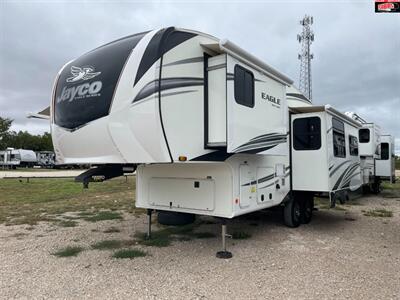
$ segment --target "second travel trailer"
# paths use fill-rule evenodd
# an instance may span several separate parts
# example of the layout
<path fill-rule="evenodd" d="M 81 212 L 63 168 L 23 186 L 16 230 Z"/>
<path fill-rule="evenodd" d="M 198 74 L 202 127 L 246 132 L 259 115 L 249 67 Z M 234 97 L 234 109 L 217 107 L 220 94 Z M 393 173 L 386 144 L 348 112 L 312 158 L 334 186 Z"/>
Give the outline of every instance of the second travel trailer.
<path fill-rule="evenodd" d="M 290 115 L 287 97 L 295 104 L 300 99 L 309 106 L 309 101 L 302 99 L 301 93 L 288 94 L 287 90 L 293 83 L 289 78 L 228 40 L 220 40 L 210 35 L 191 30 L 171 27 L 129 36 L 97 48 L 66 64 L 56 78 L 50 112 L 52 135 L 57 163 L 70 164 L 90 164 L 99 166 L 77 177 L 86 184 L 95 179 L 106 179 L 121 175 L 126 169 L 136 170 L 136 206 L 147 209 L 150 217 L 153 210 L 189 213 L 218 217 L 222 223 L 222 238 L 225 242 L 227 219 L 266 208 L 282 205 L 284 209 L 284 219 L 287 226 L 296 227 L 311 220 L 314 194 L 327 193 L 334 203 L 336 195 L 360 185 L 359 157 L 349 153 L 357 146 L 351 136 L 357 136 L 358 123 L 328 106 L 301 108 L 293 108 Z M 221 251 L 219 257 L 229 257 L 229 252 Z M 308 142 L 314 149 L 303 149 Z M 344 160 L 352 160 L 349 165 L 342 164 Z M 315 174 L 310 165 L 318 168 Z"/>

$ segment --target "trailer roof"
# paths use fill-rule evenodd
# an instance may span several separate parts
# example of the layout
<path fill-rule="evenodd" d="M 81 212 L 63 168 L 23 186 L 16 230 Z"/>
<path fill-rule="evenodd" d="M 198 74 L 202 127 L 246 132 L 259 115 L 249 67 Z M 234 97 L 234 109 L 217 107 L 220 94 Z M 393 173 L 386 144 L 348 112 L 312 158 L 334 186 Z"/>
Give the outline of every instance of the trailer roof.
<path fill-rule="evenodd" d="M 349 123 L 358 128 L 362 128 L 362 124 L 351 118 L 345 114 L 337 110 L 330 105 L 328 104 L 329 105 L 321 106 L 312 106 L 298 107 L 290 108 L 290 111 L 294 113 L 303 113 L 322 112 L 327 112 Z"/>
<path fill-rule="evenodd" d="M 226 53 L 242 61 L 261 72 L 270 77 L 288 86 L 292 85 L 293 81 L 288 77 L 274 68 L 264 62 L 245 50 L 240 47 L 234 43 L 226 39 L 222 39 L 217 42 L 213 43 L 207 43 L 201 44 L 203 47 L 211 50 L 217 53 Z"/>

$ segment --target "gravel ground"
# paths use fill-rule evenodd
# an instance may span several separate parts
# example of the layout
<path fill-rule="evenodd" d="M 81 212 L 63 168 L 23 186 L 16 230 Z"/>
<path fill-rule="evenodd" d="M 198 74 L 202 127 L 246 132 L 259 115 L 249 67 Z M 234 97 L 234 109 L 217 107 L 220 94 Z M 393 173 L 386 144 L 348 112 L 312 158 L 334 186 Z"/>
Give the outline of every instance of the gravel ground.
<path fill-rule="evenodd" d="M 69 299 L 73 298 L 100 299 L 118 298 L 143 299 L 225 299 L 229 298 L 242 299 L 400 299 L 400 200 L 370 196 L 357 200 L 362 204 L 346 207 L 347 211 L 331 210 L 318 210 L 311 224 L 292 229 L 284 227 L 277 212 L 258 213 L 247 217 L 233 220 L 228 227 L 229 231 L 241 230 L 252 234 L 252 238 L 244 240 L 228 240 L 228 247 L 235 257 L 228 260 L 216 259 L 215 254 L 220 246 L 220 238 L 201 239 L 175 242 L 170 246 L 163 248 L 133 246 L 145 250 L 151 255 L 130 260 L 110 258 L 114 250 L 90 250 L 91 243 L 107 239 L 130 239 L 135 231 L 144 231 L 146 227 L 146 217 L 125 214 L 122 221 L 105 221 L 94 223 L 80 221 L 77 227 L 63 228 L 46 222 L 36 226 L 0 226 L 0 298 L 53 298 Z M 72 245 L 82 246 L 86 249 L 76 257 L 58 258 L 50 254 L 59 248 Z M 363 215 L 362 210 L 384 208 L 393 212 L 393 218 L 368 217 Z M 219 233 L 220 227 L 216 224 L 202 224 L 201 231 Z M 119 228 L 122 232 L 112 233 L 102 233 L 112 226 Z"/>

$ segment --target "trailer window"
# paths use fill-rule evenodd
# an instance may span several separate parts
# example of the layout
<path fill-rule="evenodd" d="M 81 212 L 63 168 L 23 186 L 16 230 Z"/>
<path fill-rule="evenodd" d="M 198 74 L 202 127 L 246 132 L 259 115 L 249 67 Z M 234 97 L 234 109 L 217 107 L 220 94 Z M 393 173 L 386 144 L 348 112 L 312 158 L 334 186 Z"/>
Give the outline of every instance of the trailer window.
<path fill-rule="evenodd" d="M 359 139 L 360 143 L 368 143 L 370 140 L 370 130 L 368 128 L 364 128 L 359 130 Z"/>
<path fill-rule="evenodd" d="M 381 143 L 381 159 L 384 160 L 388 160 L 389 158 L 389 144 L 387 143 Z"/>
<path fill-rule="evenodd" d="M 306 118 L 298 118 L 293 121 L 293 146 L 295 150 L 316 150 L 320 149 L 321 145 L 321 121 L 319 117 L 310 117 Z"/>
<path fill-rule="evenodd" d="M 349 145 L 350 155 L 354 156 L 358 156 L 358 141 L 357 137 L 350 135 L 349 136 Z"/>
<path fill-rule="evenodd" d="M 342 158 L 346 157 L 345 136 L 344 127 L 344 123 L 338 120 L 333 118 L 332 120 L 333 134 L 333 138 L 334 156 L 337 157 L 342 157 Z"/>
<path fill-rule="evenodd" d="M 234 93 L 235 101 L 239 104 L 249 107 L 254 108 L 254 75 L 248 70 L 238 65 L 235 65 L 234 72 Z"/>

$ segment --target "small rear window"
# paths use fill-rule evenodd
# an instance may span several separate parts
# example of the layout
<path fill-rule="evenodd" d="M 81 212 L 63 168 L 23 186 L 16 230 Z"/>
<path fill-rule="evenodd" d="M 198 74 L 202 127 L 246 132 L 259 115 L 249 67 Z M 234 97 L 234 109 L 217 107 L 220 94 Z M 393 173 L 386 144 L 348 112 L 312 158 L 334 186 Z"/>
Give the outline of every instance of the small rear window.
<path fill-rule="evenodd" d="M 368 143 L 370 140 L 370 130 L 368 128 L 364 128 L 359 130 L 359 142 L 362 143 Z"/>
<path fill-rule="evenodd" d="M 109 112 L 114 92 L 124 65 L 132 50 L 146 33 L 141 33 L 112 42 L 87 53 L 66 65 L 59 77 L 56 87 L 54 103 L 55 123 L 63 128 L 74 129 L 96 119 L 106 116 Z"/>
<path fill-rule="evenodd" d="M 384 160 L 388 160 L 389 158 L 389 143 L 381 143 L 381 159 Z"/>

